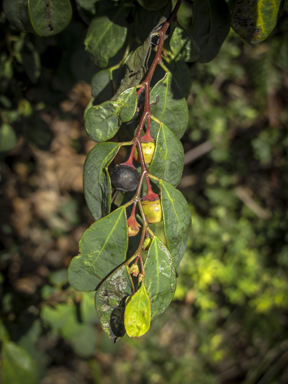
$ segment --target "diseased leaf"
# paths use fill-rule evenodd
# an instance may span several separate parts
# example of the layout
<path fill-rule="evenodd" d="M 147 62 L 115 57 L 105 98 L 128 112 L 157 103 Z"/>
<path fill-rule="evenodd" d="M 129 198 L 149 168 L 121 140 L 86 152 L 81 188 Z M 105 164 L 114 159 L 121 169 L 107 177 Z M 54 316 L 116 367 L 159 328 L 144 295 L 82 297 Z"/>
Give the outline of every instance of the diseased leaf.
<path fill-rule="evenodd" d="M 32 357 L 23 348 L 18 346 L 14 343 L 9 341 L 4 341 L 2 349 L 2 359 L 1 376 L 3 384 L 5 383 L 10 384 L 38 384 L 38 368 L 36 363 Z"/>
<path fill-rule="evenodd" d="M 110 58 L 111 58 L 118 52 L 125 42 L 127 33 L 127 27 L 125 11 L 125 7 L 115 7 L 104 14 L 93 19 L 89 27 L 85 41 L 85 48 L 92 56 L 94 64 L 102 68 L 106 67 Z"/>
<path fill-rule="evenodd" d="M 173 78 L 172 74 L 169 71 L 152 89 L 150 93 L 150 102 L 156 104 L 151 108 L 152 113 L 156 118 L 169 127 L 172 132 L 180 139 L 183 135 L 188 125 L 188 109 L 186 101 L 181 92 L 178 85 Z M 155 139 L 159 128 L 159 124 L 152 120 L 151 121 L 151 136 Z M 159 97 L 159 102 L 156 101 Z"/>
<path fill-rule="evenodd" d="M 95 221 L 96 221 L 110 213 L 111 199 L 111 183 L 108 171 L 108 166 L 116 155 L 120 147 L 119 143 L 106 142 L 104 143 L 100 143 L 91 149 L 87 157 L 84 165 L 83 176 L 83 183 L 85 198 L 89 209 Z"/>
<path fill-rule="evenodd" d="M 174 56 L 174 60 L 177 61 L 193 62 L 196 61 L 199 55 L 200 51 L 192 35 L 185 29 L 179 25 L 174 29 L 170 42 L 170 48 Z"/>
<path fill-rule="evenodd" d="M 171 255 L 173 264 L 176 270 L 177 274 L 179 274 L 179 266 L 185 252 L 189 237 L 191 226 L 191 215 L 189 207 L 184 197 L 180 191 L 176 189 L 170 184 L 162 180 L 160 182 L 161 197 L 164 225 L 164 231 L 167 243 L 167 247 Z"/>
<path fill-rule="evenodd" d="M 228 5 L 225 0 L 193 0 L 192 7 L 194 18 L 194 22 L 192 32 L 194 38 L 197 45 L 200 49 L 200 54 L 197 60 L 202 63 L 210 62 L 218 53 L 230 30 L 230 17 Z"/>
<path fill-rule="evenodd" d="M 149 172 L 155 176 L 159 178 L 163 179 L 171 184 L 176 187 L 179 183 L 182 175 L 184 163 L 184 152 L 183 147 L 179 139 L 175 135 L 165 124 L 161 124 L 157 136 L 156 141 L 156 145 L 155 150 L 152 161 L 149 168 Z"/>
<path fill-rule="evenodd" d="M 68 281 L 73 288 L 80 291 L 92 291 L 97 289 L 102 280 L 108 276 L 111 272 L 125 261 L 128 243 L 128 231 L 126 215 L 124 207 L 120 207 L 110 214 L 91 225 L 84 233 L 81 238 L 79 245 L 80 251 L 80 255 L 73 258 L 68 269 Z"/>
<path fill-rule="evenodd" d="M 129 269 L 125 264 L 117 269 L 102 283 L 97 292 L 95 298 L 95 304 L 97 312 L 103 328 L 110 338 L 114 343 L 121 337 L 125 335 L 124 319 L 125 303 L 126 298 L 134 293 L 134 286 L 129 271 Z"/>
<path fill-rule="evenodd" d="M 88 109 L 85 115 L 85 128 L 87 133 L 90 138 L 96 142 L 100 142 L 109 140 L 116 134 L 120 127 L 121 122 L 118 115 L 119 109 L 115 102 L 111 101 L 107 101 L 99 105 L 95 106 Z"/>
<path fill-rule="evenodd" d="M 64 30 L 69 23 L 71 19 L 72 15 L 72 8 L 70 0 L 59 0 L 55 1 L 47 0 L 28 0 L 28 9 L 31 22 L 32 26 L 35 31 L 39 36 L 46 37 L 54 35 Z"/>
<path fill-rule="evenodd" d="M 143 335 L 148 331 L 150 327 L 151 311 L 151 304 L 144 285 L 143 282 L 141 286 L 136 293 L 127 300 L 124 316 L 124 323 L 126 332 L 129 337 L 139 337 Z"/>
<path fill-rule="evenodd" d="M 144 265 L 145 273 L 145 285 L 151 304 L 151 320 L 164 312 L 172 300 L 176 289 L 176 273 L 173 265 L 171 256 L 168 250 L 158 237 L 155 237 L 150 246 L 147 258 Z"/>
<path fill-rule="evenodd" d="M 258 44 L 265 40 L 275 27 L 277 22 L 279 11 L 284 2 L 280 0 L 249 0 L 245 2 L 241 0 L 234 0 L 229 2 L 231 13 L 231 25 L 235 32 L 248 43 L 252 45 Z"/>

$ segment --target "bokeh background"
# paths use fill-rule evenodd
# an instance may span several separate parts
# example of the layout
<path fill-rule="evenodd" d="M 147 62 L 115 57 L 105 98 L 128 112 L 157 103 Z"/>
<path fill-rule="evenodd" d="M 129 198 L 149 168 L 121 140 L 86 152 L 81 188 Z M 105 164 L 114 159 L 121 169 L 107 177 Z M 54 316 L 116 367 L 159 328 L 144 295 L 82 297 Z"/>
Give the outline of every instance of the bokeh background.
<path fill-rule="evenodd" d="M 252 48 L 231 31 L 217 57 L 209 64 L 191 64 L 185 70 L 190 74 L 183 83 L 190 111 L 189 127 L 182 140 L 185 152 L 185 168 L 179 188 L 190 204 L 193 224 L 190 241 L 183 261 L 174 300 L 166 312 L 154 321 L 149 332 L 138 340 L 125 337 L 114 346 L 102 330 L 94 308 L 94 293 L 79 293 L 68 287 L 66 271 L 72 257 L 78 254 L 78 242 L 82 234 L 93 221 L 83 198 L 82 170 L 86 155 L 94 144 L 86 135 L 83 123 L 83 112 L 91 97 L 90 81 L 96 70 L 86 53 L 83 44 L 87 27 L 76 11 L 68 28 L 59 35 L 45 39 L 13 31 L 2 13 L 0 17 L 0 115 L 1 119 L 0 260 L 0 340 L 9 340 L 11 354 L 25 360 L 22 383 L 61 384 L 163 383 L 184 384 L 288 384 L 288 93 L 288 8 L 286 3 L 277 27 L 264 43 Z M 184 6 L 179 13 L 184 22 L 190 13 Z"/>

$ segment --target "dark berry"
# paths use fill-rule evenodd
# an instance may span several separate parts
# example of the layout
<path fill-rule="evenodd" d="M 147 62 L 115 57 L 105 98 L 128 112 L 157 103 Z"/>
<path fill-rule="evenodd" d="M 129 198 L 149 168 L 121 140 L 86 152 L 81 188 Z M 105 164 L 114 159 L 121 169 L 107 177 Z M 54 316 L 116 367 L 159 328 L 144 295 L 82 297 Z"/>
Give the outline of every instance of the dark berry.
<path fill-rule="evenodd" d="M 139 175 L 138 171 L 136 169 L 129 166 L 123 165 L 120 164 L 115 166 L 110 174 L 112 186 L 117 190 L 125 192 L 133 191 L 137 188 L 139 181 L 140 176 Z"/>

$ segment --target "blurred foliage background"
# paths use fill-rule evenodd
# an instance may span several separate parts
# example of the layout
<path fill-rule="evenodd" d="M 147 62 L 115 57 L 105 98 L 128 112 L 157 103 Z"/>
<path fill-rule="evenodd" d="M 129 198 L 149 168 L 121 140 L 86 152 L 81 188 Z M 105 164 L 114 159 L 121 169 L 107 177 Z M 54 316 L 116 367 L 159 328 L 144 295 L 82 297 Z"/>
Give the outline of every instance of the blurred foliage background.
<path fill-rule="evenodd" d="M 193 228 L 189 245 L 182 263 L 175 299 L 167 311 L 153 322 L 150 331 L 139 340 L 124 338 L 114 346 L 101 329 L 94 307 L 94 293 L 79 293 L 68 287 L 66 271 L 72 257 L 77 254 L 79 238 L 92 221 L 83 196 L 82 170 L 86 155 L 94 144 L 86 135 L 83 125 L 83 112 L 91 97 L 90 81 L 96 70 L 82 46 L 88 28 L 76 11 L 68 28 L 58 35 L 46 39 L 14 31 L 1 13 L 0 19 L 0 115 L 1 119 L 0 138 L 1 181 L 0 198 L 0 294 L 1 300 L 0 339 L 6 342 L 5 358 L 22 373 L 27 383 L 56 384 L 164 383 L 187 384 L 233 383 L 258 384 L 284 384 L 288 382 L 288 198 L 288 156 L 288 9 L 287 2 L 277 26 L 266 42 L 254 47 L 248 46 L 232 30 L 218 55 L 210 64 L 192 64 L 184 70 L 192 77 L 187 101 L 190 108 L 189 128 L 182 140 L 185 152 L 185 168 L 179 187 L 191 205 Z M 189 14 L 184 5 L 179 14 L 184 25 Z M 187 93 L 187 80 L 183 85 Z"/>

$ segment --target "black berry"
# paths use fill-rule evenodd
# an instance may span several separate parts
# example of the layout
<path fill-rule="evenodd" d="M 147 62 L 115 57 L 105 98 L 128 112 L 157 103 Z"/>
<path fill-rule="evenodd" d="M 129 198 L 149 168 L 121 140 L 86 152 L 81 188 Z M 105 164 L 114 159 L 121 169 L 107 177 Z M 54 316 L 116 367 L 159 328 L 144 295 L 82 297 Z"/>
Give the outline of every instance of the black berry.
<path fill-rule="evenodd" d="M 112 186 L 117 190 L 125 192 L 133 191 L 137 188 L 140 176 L 139 175 L 138 171 L 134 168 L 124 165 L 116 165 L 113 169 L 110 175 L 111 179 Z"/>

